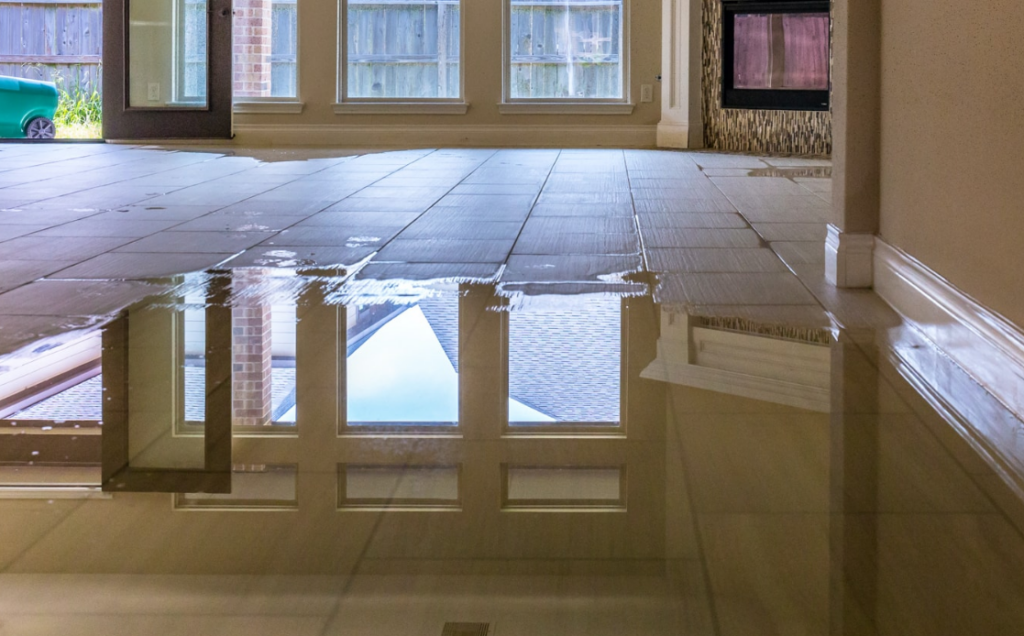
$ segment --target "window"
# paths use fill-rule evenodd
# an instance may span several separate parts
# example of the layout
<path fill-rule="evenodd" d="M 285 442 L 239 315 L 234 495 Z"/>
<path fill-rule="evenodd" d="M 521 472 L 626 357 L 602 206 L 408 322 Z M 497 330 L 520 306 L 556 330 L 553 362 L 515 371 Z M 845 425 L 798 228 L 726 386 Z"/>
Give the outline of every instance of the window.
<path fill-rule="evenodd" d="M 175 101 L 182 103 L 205 103 L 207 87 L 207 0 L 183 0 L 181 7 L 181 20 L 185 27 L 179 31 L 179 50 L 181 58 L 175 93 Z"/>
<path fill-rule="evenodd" d="M 236 99 L 255 100 L 266 98 L 294 98 L 298 96 L 297 85 L 297 0 L 234 0 L 233 44 L 233 94 Z"/>
<path fill-rule="evenodd" d="M 625 14 L 624 0 L 508 0 L 508 59 L 506 95 L 507 101 L 524 99 L 605 100 L 621 100 L 625 98 Z"/>
<path fill-rule="evenodd" d="M 454 100 L 461 98 L 460 45 L 460 0 L 344 0 L 343 5 L 346 39 L 342 81 L 343 99 L 421 100 L 425 99 Z"/>

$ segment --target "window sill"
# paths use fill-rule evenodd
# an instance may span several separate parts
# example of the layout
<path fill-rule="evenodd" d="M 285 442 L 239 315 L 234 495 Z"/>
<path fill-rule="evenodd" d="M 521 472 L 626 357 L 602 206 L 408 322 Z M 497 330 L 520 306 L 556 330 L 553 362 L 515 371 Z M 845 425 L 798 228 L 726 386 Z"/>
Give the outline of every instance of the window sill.
<path fill-rule="evenodd" d="M 333 105 L 333 112 L 338 115 L 349 114 L 420 114 L 443 115 L 463 115 L 467 112 L 469 104 L 465 102 L 401 101 L 361 101 L 337 103 Z"/>
<path fill-rule="evenodd" d="M 290 100 L 286 101 L 276 101 L 268 100 L 266 101 L 242 101 L 233 103 L 233 112 L 236 114 L 301 114 L 304 107 L 304 102 Z"/>
<path fill-rule="evenodd" d="M 507 102 L 498 104 L 499 113 L 503 115 L 631 115 L 634 109 L 634 104 L 618 102 L 610 103 L 606 102 L 556 101 L 524 101 L 520 102 Z"/>

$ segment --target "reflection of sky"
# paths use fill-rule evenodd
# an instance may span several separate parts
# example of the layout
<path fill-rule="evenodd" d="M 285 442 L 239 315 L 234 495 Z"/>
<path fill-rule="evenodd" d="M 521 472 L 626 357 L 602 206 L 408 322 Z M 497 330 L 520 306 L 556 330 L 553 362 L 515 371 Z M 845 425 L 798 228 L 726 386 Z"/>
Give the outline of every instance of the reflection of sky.
<path fill-rule="evenodd" d="M 349 356 L 347 366 L 348 422 L 387 422 L 454 423 L 458 422 L 458 375 L 421 309 L 415 305 L 388 322 Z M 510 415 L 517 421 L 545 422 L 553 419 L 514 400 L 510 400 Z"/>

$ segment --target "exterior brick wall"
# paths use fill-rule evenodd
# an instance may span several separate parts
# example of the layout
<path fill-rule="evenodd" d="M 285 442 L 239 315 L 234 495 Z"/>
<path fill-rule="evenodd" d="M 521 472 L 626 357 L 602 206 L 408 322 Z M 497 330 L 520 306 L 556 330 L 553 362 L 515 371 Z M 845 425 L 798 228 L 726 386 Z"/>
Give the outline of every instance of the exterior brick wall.
<path fill-rule="evenodd" d="M 272 10 L 271 0 L 235 0 L 234 5 L 233 42 L 233 81 L 234 97 L 266 97 L 271 95 L 271 67 L 270 63 Z"/>

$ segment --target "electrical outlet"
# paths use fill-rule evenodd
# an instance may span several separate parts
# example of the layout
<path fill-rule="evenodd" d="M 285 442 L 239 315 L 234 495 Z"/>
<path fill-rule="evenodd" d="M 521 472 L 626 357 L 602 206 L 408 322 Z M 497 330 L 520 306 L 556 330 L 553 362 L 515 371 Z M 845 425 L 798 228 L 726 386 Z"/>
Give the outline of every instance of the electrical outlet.
<path fill-rule="evenodd" d="M 653 102 L 653 85 L 641 85 L 641 102 L 646 103 Z"/>
<path fill-rule="evenodd" d="M 147 99 L 150 101 L 160 101 L 160 83 L 149 83 L 147 89 Z"/>

